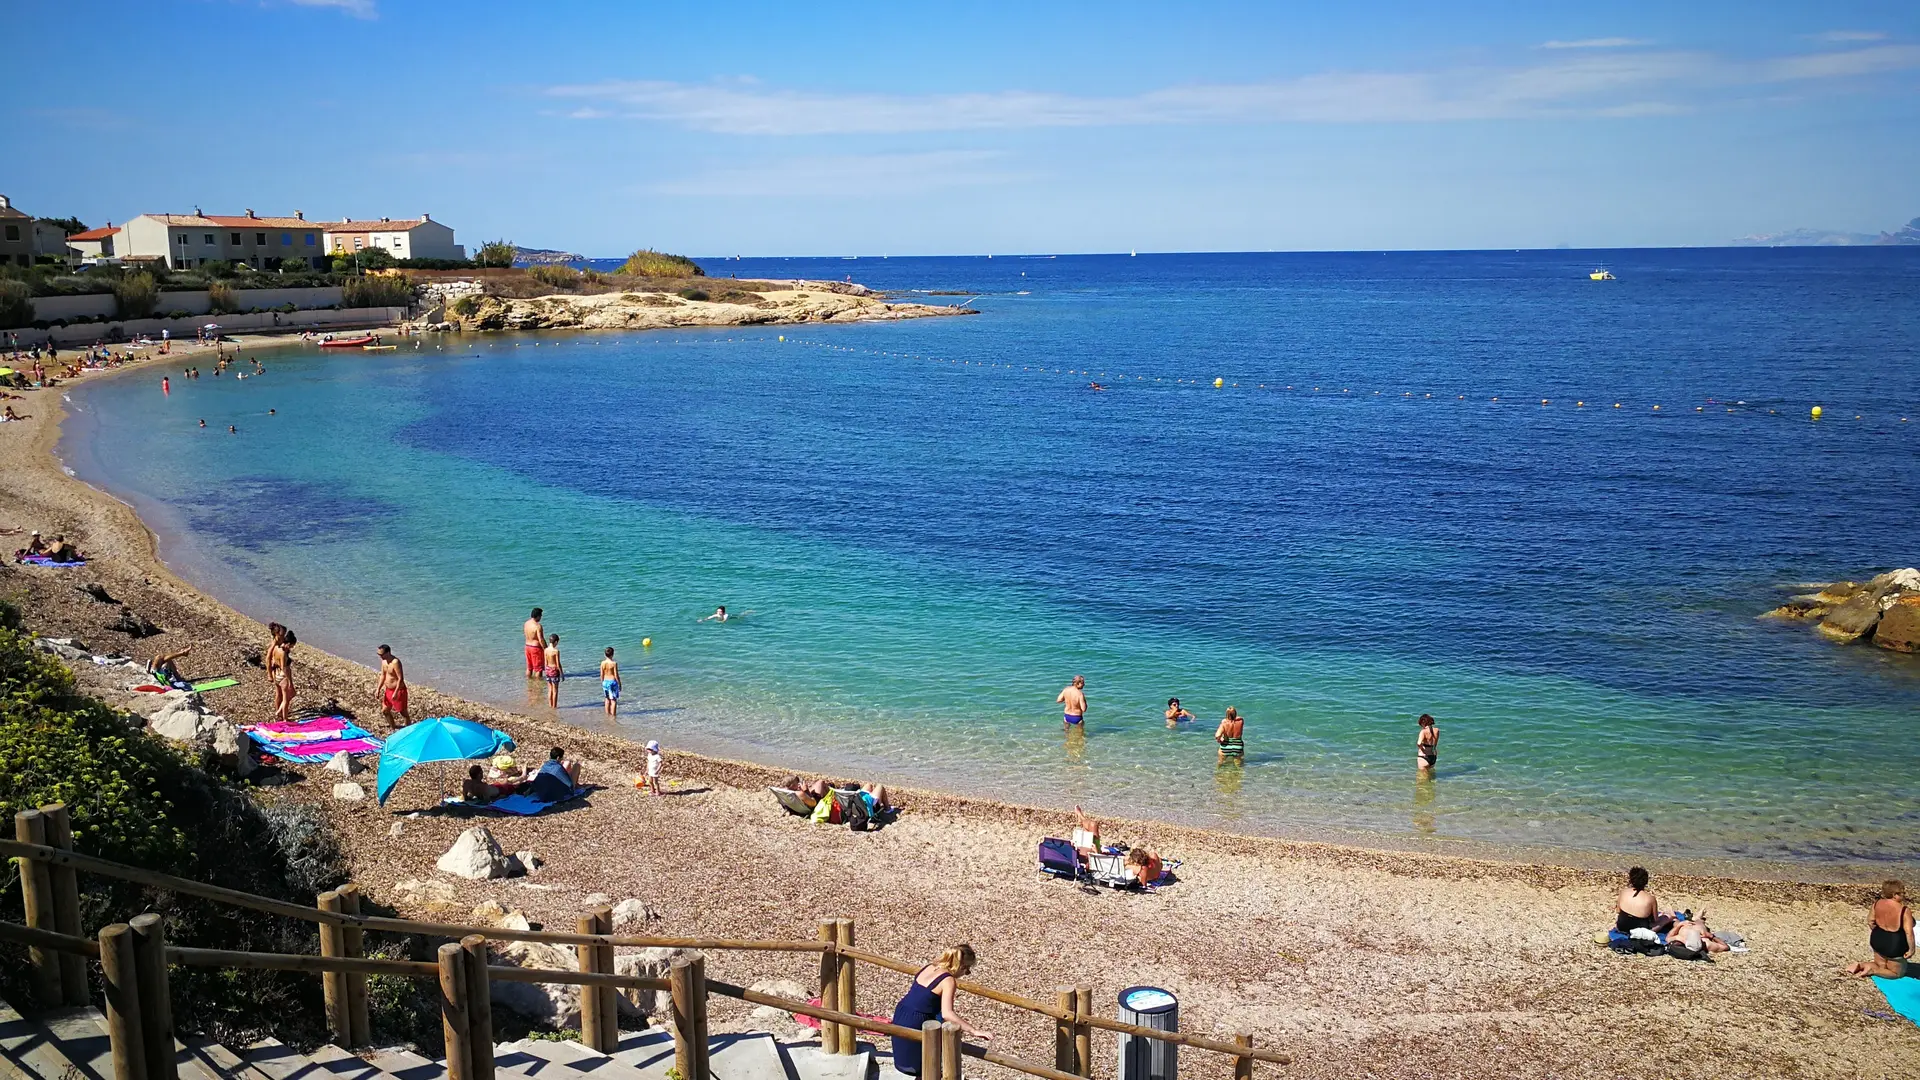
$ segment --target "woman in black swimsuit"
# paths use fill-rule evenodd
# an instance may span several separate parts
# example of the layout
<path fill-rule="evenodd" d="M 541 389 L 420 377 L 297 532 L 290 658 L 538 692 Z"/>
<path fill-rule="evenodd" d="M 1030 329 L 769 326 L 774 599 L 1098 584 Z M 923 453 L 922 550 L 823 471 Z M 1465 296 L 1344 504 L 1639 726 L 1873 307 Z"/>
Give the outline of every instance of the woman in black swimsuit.
<path fill-rule="evenodd" d="M 1616 928 L 1622 933 L 1629 934 L 1636 929 L 1653 929 L 1659 910 L 1657 900 L 1649 888 L 1650 877 L 1646 868 L 1635 866 L 1628 871 L 1628 886 L 1620 891 L 1616 905 Z"/>
<path fill-rule="evenodd" d="M 1905 977 L 1916 946 L 1914 929 L 1915 921 L 1913 911 L 1906 905 L 1903 884 L 1900 880 L 1889 880 L 1883 883 L 1880 897 L 1873 906 L 1870 924 L 1870 946 L 1875 954 L 1871 961 L 1849 965 L 1846 973 L 1857 977 L 1874 976 L 1893 979 Z"/>

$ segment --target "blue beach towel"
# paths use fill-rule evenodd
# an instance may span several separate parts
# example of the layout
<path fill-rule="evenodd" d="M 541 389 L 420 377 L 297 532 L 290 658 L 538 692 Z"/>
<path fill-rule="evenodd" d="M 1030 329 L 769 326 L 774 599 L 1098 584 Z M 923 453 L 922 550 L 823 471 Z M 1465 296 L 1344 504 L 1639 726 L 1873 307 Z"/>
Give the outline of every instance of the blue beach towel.
<path fill-rule="evenodd" d="M 535 816 L 554 806 L 562 805 L 583 797 L 586 793 L 586 788 L 579 788 L 565 798 L 554 801 L 546 801 L 529 794 L 516 794 L 503 797 L 488 803 L 479 805 L 474 809 L 493 810 L 516 816 Z"/>
<path fill-rule="evenodd" d="M 1890 1006 L 1897 1012 L 1915 1024 L 1920 1026 L 1920 978 L 1910 977 L 1894 980 L 1874 976 L 1872 980 L 1880 990 Z"/>
<path fill-rule="evenodd" d="M 83 567 L 87 565 L 86 561 L 56 562 L 45 556 L 33 555 L 24 557 L 19 560 L 22 564 L 59 568 L 72 568 Z"/>

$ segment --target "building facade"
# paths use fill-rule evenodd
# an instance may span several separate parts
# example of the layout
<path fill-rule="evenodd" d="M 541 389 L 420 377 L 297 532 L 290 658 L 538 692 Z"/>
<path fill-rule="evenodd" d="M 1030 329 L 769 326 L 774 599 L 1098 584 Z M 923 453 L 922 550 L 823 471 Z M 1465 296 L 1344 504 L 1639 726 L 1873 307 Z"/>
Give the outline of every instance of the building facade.
<path fill-rule="evenodd" d="M 10 264 L 24 267 L 33 265 L 35 251 L 34 220 L 31 216 L 13 207 L 8 196 L 0 195 L 0 264 Z"/>
<path fill-rule="evenodd" d="M 115 239 L 122 230 L 109 224 L 104 226 L 65 236 L 65 244 L 69 254 L 82 259 L 117 258 Z"/>
<path fill-rule="evenodd" d="M 326 259 L 323 223 L 307 221 L 298 210 L 293 217 L 261 217 L 249 209 L 242 216 L 204 215 L 197 211 L 193 214 L 142 214 L 124 223 L 116 236 L 119 257 L 161 259 L 173 270 L 195 269 L 215 261 L 225 261 L 259 270 L 324 267 Z"/>
<path fill-rule="evenodd" d="M 456 243 L 454 230 L 424 215 L 418 219 L 347 220 L 325 224 L 326 247 L 328 254 L 349 256 L 356 252 L 374 248 L 384 249 L 397 259 L 422 258 L 447 259 L 465 259 L 464 248 Z"/>

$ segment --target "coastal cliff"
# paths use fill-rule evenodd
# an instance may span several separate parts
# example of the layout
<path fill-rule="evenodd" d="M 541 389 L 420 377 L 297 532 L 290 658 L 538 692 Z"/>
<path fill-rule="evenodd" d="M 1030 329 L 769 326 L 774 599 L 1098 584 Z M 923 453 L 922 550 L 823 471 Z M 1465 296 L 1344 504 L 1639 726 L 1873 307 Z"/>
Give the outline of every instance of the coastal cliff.
<path fill-rule="evenodd" d="M 715 280 L 675 291 L 625 291 L 584 295 L 558 294 L 528 298 L 511 298 L 478 293 L 437 299 L 424 320 L 428 325 L 467 330 L 634 329 L 704 326 L 720 327 L 799 323 L 878 321 L 979 313 L 974 308 L 891 302 L 864 286 L 812 281 L 738 282 Z"/>

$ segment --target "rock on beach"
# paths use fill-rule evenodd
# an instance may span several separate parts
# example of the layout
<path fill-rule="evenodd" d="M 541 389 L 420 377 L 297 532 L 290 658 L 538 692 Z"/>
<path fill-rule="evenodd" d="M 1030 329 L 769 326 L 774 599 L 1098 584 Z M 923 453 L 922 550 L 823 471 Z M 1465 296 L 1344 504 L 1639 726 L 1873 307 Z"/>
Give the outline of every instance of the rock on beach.
<path fill-rule="evenodd" d="M 510 866 L 509 858 L 488 830 L 476 825 L 462 832 L 451 847 L 436 861 L 436 869 L 469 880 L 485 880 L 509 876 Z"/>

